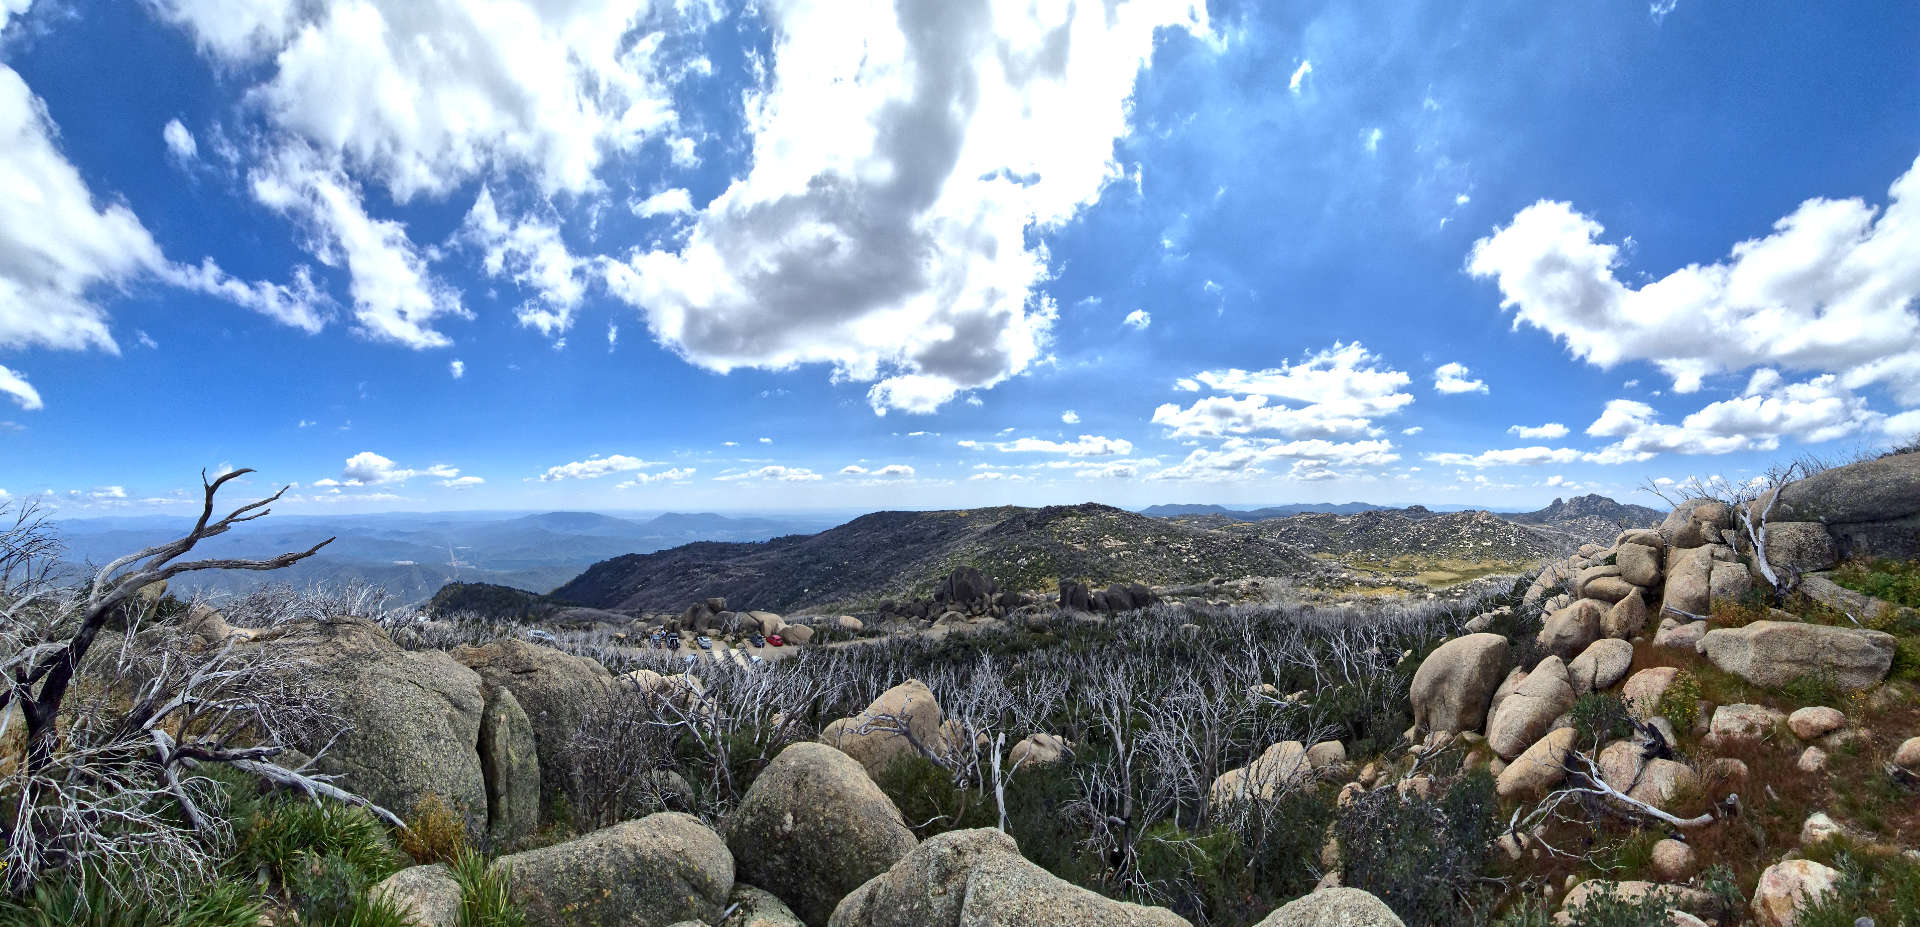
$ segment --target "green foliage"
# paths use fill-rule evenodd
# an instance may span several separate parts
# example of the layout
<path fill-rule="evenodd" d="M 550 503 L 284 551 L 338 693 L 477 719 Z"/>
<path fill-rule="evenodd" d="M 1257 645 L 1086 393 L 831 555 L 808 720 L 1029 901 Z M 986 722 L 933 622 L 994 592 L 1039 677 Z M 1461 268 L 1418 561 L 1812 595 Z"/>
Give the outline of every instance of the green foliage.
<path fill-rule="evenodd" d="M 1554 910 L 1547 902 L 1533 894 L 1522 894 L 1492 923 L 1496 927 L 1555 927 Z"/>
<path fill-rule="evenodd" d="M 1411 702 L 1405 697 L 1410 687 L 1412 673 L 1420 661 L 1410 660 L 1390 672 L 1364 676 L 1351 683 L 1319 690 L 1310 696 L 1312 708 L 1335 728 L 1332 738 L 1348 743 L 1352 756 L 1365 756 L 1386 752 L 1402 740 L 1403 732 L 1413 724 Z"/>
<path fill-rule="evenodd" d="M 1630 715 L 1624 702 L 1619 696 L 1609 693 L 1591 693 L 1578 698 L 1570 711 L 1570 720 L 1576 732 L 1576 744 L 1603 744 L 1611 740 L 1630 736 L 1633 730 Z"/>
<path fill-rule="evenodd" d="M 250 884 L 214 880 L 189 892 L 183 901 L 175 900 L 149 904 L 129 903 L 113 890 L 111 874 L 83 885 L 71 883 L 43 883 L 25 898 L 0 900 L 0 927 L 257 927 L 264 909 Z"/>
<path fill-rule="evenodd" d="M 1644 927 L 1666 922 L 1668 906 L 1660 894 L 1650 892 L 1631 899 L 1609 887 L 1589 892 L 1580 905 L 1568 911 L 1570 927 Z"/>
<path fill-rule="evenodd" d="M 464 850 L 448 865 L 462 891 L 459 927 L 526 927 L 526 916 L 510 901 L 506 873 L 492 870 L 483 856 L 471 850 Z"/>
<path fill-rule="evenodd" d="M 245 869 L 284 876 L 298 869 L 311 857 L 335 857 L 377 882 L 399 869 L 404 863 L 385 826 L 362 809 L 330 801 L 313 801 L 275 796 L 262 800 L 248 817 L 234 820 L 238 850 L 235 861 Z"/>
<path fill-rule="evenodd" d="M 1875 559 L 1863 561 L 1850 561 L 1833 570 L 1832 578 L 1838 584 L 1846 588 L 1908 608 L 1920 608 L 1920 560 L 1896 560 Z"/>
<path fill-rule="evenodd" d="M 1867 916 L 1888 927 L 1920 927 L 1920 863 L 1902 855 L 1868 854 L 1842 839 L 1824 843 L 1810 852 L 1809 857 L 1839 869 L 1843 877 L 1833 890 L 1802 909 L 1796 920 L 1796 927 L 1853 927 L 1858 917 Z"/>
<path fill-rule="evenodd" d="M 1273 800 L 1257 802 L 1249 809 L 1251 816 L 1246 852 L 1255 881 L 1266 896 L 1277 901 L 1286 901 L 1310 891 L 1317 879 L 1315 872 L 1324 835 L 1334 818 L 1334 805 L 1319 791 L 1302 789 L 1285 792 Z"/>
<path fill-rule="evenodd" d="M 1677 731 L 1690 730 L 1699 719 L 1698 701 L 1703 696 L 1699 678 L 1690 670 L 1680 670 L 1662 694 L 1653 712 L 1671 721 Z"/>
<path fill-rule="evenodd" d="M 283 873 L 302 927 L 410 927 L 409 922 L 392 903 L 369 898 L 368 891 L 378 881 L 373 875 L 340 853 L 315 854 L 309 853 L 293 868 Z"/>
<path fill-rule="evenodd" d="M 1664 835 L 1658 831 L 1641 828 L 1628 833 L 1624 837 L 1601 848 L 1594 855 L 1594 864 L 1610 879 L 1636 879 L 1644 877 L 1650 871 L 1654 846 Z"/>
<path fill-rule="evenodd" d="M 1823 670 L 1818 672 L 1797 677 L 1780 688 L 1782 696 L 1795 704 L 1806 705 L 1831 705 L 1844 703 L 1845 692 L 1838 683 L 1837 677 L 1832 670 Z"/>
<path fill-rule="evenodd" d="M 1490 843 L 1499 830 L 1493 779 L 1482 771 L 1473 771 L 1458 779 L 1434 798 L 1400 797 L 1393 789 L 1381 789 L 1358 796 L 1341 811 L 1334 828 L 1343 848 L 1345 884 L 1374 893 L 1412 927 L 1453 922 L 1460 913 L 1461 903 L 1480 876 Z"/>
<path fill-rule="evenodd" d="M 909 827 L 922 840 L 951 830 L 996 826 L 997 818 L 985 797 L 976 792 L 955 788 L 948 770 L 923 757 L 902 755 L 883 769 L 874 780 L 900 810 Z"/>
<path fill-rule="evenodd" d="M 1219 921 L 1221 914 L 1240 906 L 1252 893 L 1255 882 L 1243 862 L 1240 842 L 1233 833 L 1222 830 L 1198 833 L 1184 831 L 1170 821 L 1162 821 L 1149 829 L 1140 839 L 1138 868 L 1142 877 L 1168 896 L 1167 907 L 1190 915 L 1208 911 Z"/>

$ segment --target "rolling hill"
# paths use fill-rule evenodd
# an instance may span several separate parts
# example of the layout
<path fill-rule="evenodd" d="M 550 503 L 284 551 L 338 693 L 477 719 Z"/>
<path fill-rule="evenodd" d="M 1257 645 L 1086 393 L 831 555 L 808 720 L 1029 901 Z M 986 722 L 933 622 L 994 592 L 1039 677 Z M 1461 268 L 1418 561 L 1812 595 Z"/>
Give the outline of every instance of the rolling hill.
<path fill-rule="evenodd" d="M 1311 558 L 1285 542 L 1258 536 L 1239 536 L 1152 518 L 1105 505 L 1087 504 L 1038 508 L 1004 507 L 950 511 L 873 513 L 818 534 L 786 536 L 759 543 L 695 543 L 663 551 L 618 557 L 596 564 L 552 594 L 557 599 L 605 609 L 672 611 L 709 596 L 725 596 L 733 607 L 786 611 L 829 604 L 850 605 L 930 592 L 937 579 L 960 565 L 976 566 L 1009 590 L 1038 591 L 1051 588 L 1062 577 L 1085 579 L 1098 584 L 1128 580 L 1155 584 L 1201 582 L 1213 576 L 1288 575 L 1313 566 Z"/>

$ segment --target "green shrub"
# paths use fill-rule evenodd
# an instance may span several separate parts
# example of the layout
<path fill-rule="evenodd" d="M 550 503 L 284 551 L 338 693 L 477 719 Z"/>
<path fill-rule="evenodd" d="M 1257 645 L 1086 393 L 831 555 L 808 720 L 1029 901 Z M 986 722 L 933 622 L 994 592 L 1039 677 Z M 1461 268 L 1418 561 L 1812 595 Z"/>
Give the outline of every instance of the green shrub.
<path fill-rule="evenodd" d="M 1360 794 L 1341 811 L 1334 827 L 1344 853 L 1344 884 L 1374 893 L 1412 927 L 1454 922 L 1468 893 L 1479 879 L 1490 843 L 1499 830 L 1493 779 L 1480 769 L 1462 776 L 1433 799 L 1401 798 L 1392 788 Z"/>
<path fill-rule="evenodd" d="M 1206 914 L 1214 921 L 1238 919 L 1223 915 L 1243 913 L 1237 910 L 1252 893 L 1254 879 L 1242 860 L 1240 842 L 1233 833 L 1219 830 L 1201 833 L 1186 832 L 1167 820 L 1149 828 L 1138 843 L 1138 866 L 1141 876 L 1165 896 L 1165 906 L 1190 918 Z"/>
<path fill-rule="evenodd" d="M 1786 683 L 1780 690 L 1784 697 L 1796 704 L 1805 705 L 1836 705 L 1844 702 L 1846 694 L 1839 684 L 1837 677 L 1832 670 L 1822 670 L 1815 673 L 1800 676 Z"/>
<path fill-rule="evenodd" d="M 1920 560 L 1896 560 L 1875 559 L 1864 561 L 1848 561 L 1832 572 L 1834 581 L 1845 588 L 1910 608 L 1920 608 Z"/>
<path fill-rule="evenodd" d="M 245 820 L 234 820 L 238 848 L 235 861 L 248 871 L 265 871 L 281 883 L 310 857 L 333 856 L 377 882 L 405 865 L 385 826 L 365 810 L 335 802 L 272 797 L 261 802 Z"/>
<path fill-rule="evenodd" d="M 464 850 L 448 865 L 461 889 L 460 927 L 526 927 L 526 917 L 510 901 L 506 874 L 491 869 L 486 858 L 471 850 Z"/>
<path fill-rule="evenodd" d="M 1689 670 L 1680 670 L 1662 694 L 1655 707 L 1654 713 L 1671 721 L 1677 731 L 1690 730 L 1698 720 L 1699 712 L 1698 702 L 1702 691 L 1698 677 Z"/>
<path fill-rule="evenodd" d="M 127 903 L 111 884 L 113 875 L 84 886 L 71 883 L 42 883 L 24 898 L 0 900 L 0 927 L 258 927 L 264 907 L 251 884 L 216 880 L 188 892 L 183 903 L 177 900 L 149 904 Z"/>
<path fill-rule="evenodd" d="M 998 820 L 991 806 L 991 800 L 977 792 L 955 788 L 950 774 L 936 763 L 918 755 L 902 755 L 882 769 L 875 781 L 900 810 L 909 827 L 922 840 L 951 830 L 995 826 Z"/>
<path fill-rule="evenodd" d="M 1603 744 L 1611 740 L 1627 737 L 1633 733 L 1631 717 L 1624 702 L 1619 696 L 1608 693 L 1592 693 L 1578 697 L 1570 711 L 1570 720 L 1576 732 L 1576 744 Z"/>
<path fill-rule="evenodd" d="M 1658 893 L 1647 893 L 1631 900 L 1611 888 L 1603 888 L 1589 893 L 1580 905 L 1568 911 L 1570 927 L 1641 927 L 1666 923 L 1668 906 Z"/>

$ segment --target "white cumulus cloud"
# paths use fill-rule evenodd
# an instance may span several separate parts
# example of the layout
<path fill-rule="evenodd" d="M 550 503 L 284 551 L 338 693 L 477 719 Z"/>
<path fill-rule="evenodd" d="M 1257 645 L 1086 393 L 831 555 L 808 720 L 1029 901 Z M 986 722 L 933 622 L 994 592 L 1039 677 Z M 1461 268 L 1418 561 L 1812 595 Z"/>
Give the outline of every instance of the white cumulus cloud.
<path fill-rule="evenodd" d="M 727 481 L 809 482 L 824 479 L 821 475 L 807 468 L 788 467 L 783 465 L 768 465 L 753 470 L 717 476 L 716 480 Z"/>
<path fill-rule="evenodd" d="M 11 397 L 16 404 L 28 411 L 43 409 L 44 405 L 39 393 L 22 375 L 0 364 L 0 393 Z"/>
<path fill-rule="evenodd" d="M 1535 440 L 1552 440 L 1564 437 L 1569 433 L 1568 427 L 1563 424 L 1550 422 L 1539 426 L 1527 426 L 1517 425 L 1511 426 L 1507 429 L 1508 433 L 1524 439 Z"/>
<path fill-rule="evenodd" d="M 1289 437 L 1359 437 L 1376 433 L 1375 419 L 1396 412 L 1414 401 L 1404 388 L 1411 382 L 1408 374 L 1390 367 L 1359 343 L 1337 343 L 1300 361 L 1258 371 L 1227 369 L 1201 372 L 1176 384 L 1189 391 L 1210 390 L 1239 396 L 1209 396 L 1184 407 L 1174 402 L 1156 408 L 1151 421 L 1169 428 L 1175 437 L 1213 437 L 1271 432 Z"/>
<path fill-rule="evenodd" d="M 1470 368 L 1456 362 L 1444 364 L 1434 370 L 1434 390 L 1444 394 L 1454 394 L 1476 392 L 1486 394 L 1489 390 L 1484 381 L 1471 377 Z"/>
<path fill-rule="evenodd" d="M 1060 417 L 1063 424 L 1079 424 L 1080 418 L 1076 411 L 1072 410 L 1065 410 Z"/>
<path fill-rule="evenodd" d="M 958 442 L 959 446 L 970 449 L 991 449 L 1008 453 L 1060 453 L 1072 457 L 1092 457 L 1124 455 L 1131 452 L 1133 445 L 1128 440 L 1094 435 L 1081 435 L 1073 441 L 1056 441 L 1034 437 L 1023 437 L 1009 441 L 984 442 L 965 440 Z"/>
<path fill-rule="evenodd" d="M 987 388 L 1024 371 L 1044 354 L 1057 310 L 1036 288 L 1048 272 L 1046 255 L 1028 244 L 1032 231 L 1062 224 L 1096 199 L 1118 172 L 1112 161 L 1113 143 L 1130 132 L 1128 99 L 1162 26 L 1206 31 L 1205 5 L 1191 0 L 1135 0 L 1098 4 L 893 3 L 884 0 L 772 4 L 771 86 L 747 99 L 752 168 L 701 210 L 678 249 L 637 250 L 607 272 L 609 289 L 641 309 L 656 338 L 695 364 L 718 371 L 825 364 L 843 379 L 873 383 L 867 399 L 876 410 L 932 411 L 968 389 Z"/>
<path fill-rule="evenodd" d="M 324 479 L 315 482 L 315 486 L 366 486 L 403 483 L 417 476 L 428 476 L 450 482 L 460 477 L 460 470 L 440 463 L 418 469 L 404 468 L 385 456 L 369 451 L 363 451 L 347 459 L 339 480 Z"/>
<path fill-rule="evenodd" d="M 1146 330 L 1151 324 L 1151 314 L 1144 309 L 1134 309 L 1123 318 L 1123 324 L 1136 330 Z"/>
<path fill-rule="evenodd" d="M 194 160 L 197 155 L 197 144 L 192 134 L 178 118 L 168 120 L 162 131 L 163 141 L 173 156 L 183 162 Z"/>
<path fill-rule="evenodd" d="M 1884 382 L 1909 406 L 1920 401 L 1920 158 L 1891 185 L 1884 211 L 1860 199 L 1808 199 L 1775 223 L 1770 234 L 1734 244 L 1721 262 L 1689 265 L 1637 286 L 1621 279 L 1621 248 L 1602 240 L 1603 226 L 1565 202 L 1540 201 L 1519 211 L 1510 223 L 1475 243 L 1466 266 L 1472 275 L 1495 280 L 1517 326 L 1534 326 L 1563 342 L 1574 356 L 1604 369 L 1633 360 L 1652 362 L 1669 376 L 1677 393 L 1696 392 L 1706 376 L 1764 365 L 1798 371 L 1839 373 L 1848 388 Z"/>
<path fill-rule="evenodd" d="M 538 479 L 544 483 L 570 479 L 594 479 L 611 474 L 641 470 L 659 465 L 655 462 L 618 454 L 607 456 L 595 456 L 587 459 L 549 467 Z"/>

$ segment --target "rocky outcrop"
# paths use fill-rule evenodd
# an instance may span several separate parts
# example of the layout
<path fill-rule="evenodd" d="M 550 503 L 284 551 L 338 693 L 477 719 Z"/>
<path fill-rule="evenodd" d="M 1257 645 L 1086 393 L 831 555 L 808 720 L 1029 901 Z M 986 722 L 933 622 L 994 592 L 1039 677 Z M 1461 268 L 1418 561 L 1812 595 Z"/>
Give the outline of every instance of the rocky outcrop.
<path fill-rule="evenodd" d="M 1530 746 L 1509 764 L 1496 778 L 1496 791 L 1503 798 L 1519 799 L 1537 797 L 1560 783 L 1566 776 L 1566 758 L 1573 748 L 1576 732 L 1569 726 L 1552 731 Z"/>
<path fill-rule="evenodd" d="M 870 775 L 878 775 L 898 759 L 919 755 L 913 741 L 930 747 L 937 743 L 943 719 L 942 709 L 928 687 L 918 679 L 911 679 L 882 693 L 856 717 L 833 721 L 822 732 L 820 741 L 841 750 L 861 763 Z M 911 739 L 899 732 L 902 727 L 911 735 Z"/>
<path fill-rule="evenodd" d="M 1633 716 L 1644 720 L 1655 715 L 1662 696 L 1679 672 L 1675 666 L 1648 667 L 1633 674 L 1622 689 L 1622 699 Z"/>
<path fill-rule="evenodd" d="M 1891 634 L 1872 630 L 1834 627 L 1789 620 L 1761 620 L 1739 628 L 1718 628 L 1705 633 L 1696 648 L 1717 667 L 1762 687 L 1778 687 L 1804 677 L 1829 677 L 1844 690 L 1855 691 L 1877 685 L 1888 675 L 1897 642 Z M 1792 618 L 1776 610 L 1776 617 Z"/>
<path fill-rule="evenodd" d="M 1486 735 L 1489 747 L 1502 758 L 1512 760 L 1542 737 L 1556 718 L 1572 707 L 1576 697 L 1564 665 L 1559 657 L 1551 656 L 1543 660 L 1500 706 L 1488 723 Z"/>
<path fill-rule="evenodd" d="M 343 786 L 404 817 L 431 794 L 461 810 L 470 833 L 484 833 L 488 823 L 488 795 L 477 745 L 485 701 L 481 679 L 472 671 L 438 650 L 406 651 L 394 644 L 378 626 L 358 618 L 336 618 L 318 622 L 302 622 L 256 635 L 242 646 L 274 647 L 289 658 L 304 661 L 308 686 L 324 696 L 349 727 L 315 763 L 320 771 L 341 776 Z M 296 743 L 300 749 L 316 753 L 325 743 Z"/>
<path fill-rule="evenodd" d="M 723 923 L 725 927 L 803 927 L 804 922 L 787 906 L 772 894 L 756 887 L 742 883 L 737 883 L 729 899 L 733 912 Z"/>
<path fill-rule="evenodd" d="M 1036 733 L 1017 741 L 1009 751 L 1007 760 L 1009 769 L 1038 767 L 1060 762 L 1067 754 L 1070 746 L 1064 739 L 1056 735 L 1045 733 Z"/>
<path fill-rule="evenodd" d="M 510 899 L 526 913 L 530 927 L 572 927 L 601 924 L 628 927 L 666 927 L 684 921 L 718 922 L 735 883 L 734 860 L 720 837 L 689 814 L 665 812 L 610 827 L 565 843 L 501 857 L 492 866 L 506 876 Z"/>
<path fill-rule="evenodd" d="M 1083 927 L 1190 927 L 1189 922 L 1169 911 L 1115 901 L 1066 882 L 1023 858 L 1012 837 L 996 829 L 956 830 L 929 839 L 888 870 L 850 893 L 831 916 L 830 927 L 969 927 L 988 924 L 998 927 L 1048 927 L 1070 924 Z"/>
<path fill-rule="evenodd" d="M 1609 605 L 1596 599 L 1583 598 L 1549 615 L 1537 637 L 1538 644 L 1545 650 L 1565 660 L 1571 660 L 1600 636 L 1603 621 L 1608 613 Z"/>
<path fill-rule="evenodd" d="M 1633 646 L 1626 640 L 1609 638 L 1596 641 L 1584 650 L 1568 667 L 1571 683 L 1576 695 L 1606 690 L 1625 677 L 1633 658 Z"/>
<path fill-rule="evenodd" d="M 1410 693 L 1415 723 L 1419 731 L 1478 731 L 1484 727 L 1491 698 L 1503 675 L 1509 648 L 1506 638 L 1493 633 L 1478 633 L 1455 638 L 1444 643 L 1424 660 L 1414 675 Z"/>
<path fill-rule="evenodd" d="M 918 843 L 892 803 L 854 759 L 825 745 L 802 743 L 786 747 L 756 779 L 726 825 L 727 844 L 732 848 L 742 880 L 772 892 L 811 925 L 825 924 L 841 899 L 903 858 Z"/>
<path fill-rule="evenodd" d="M 1404 927 L 1404 922 L 1383 902 L 1371 893 L 1355 888 L 1336 887 L 1319 890 L 1287 903 L 1257 923 L 1254 927 Z"/>
<path fill-rule="evenodd" d="M 1769 522 L 1817 522 L 1826 527 L 1841 557 L 1874 557 L 1911 558 L 1920 556 L 1920 454 L 1909 453 L 1879 458 L 1823 471 L 1784 486 L 1768 518 Z M 1766 499 L 1755 502 L 1751 510 L 1763 510 Z"/>
<path fill-rule="evenodd" d="M 584 784 L 572 783 L 571 745 L 581 722 L 591 705 L 609 691 L 612 677 L 600 663 L 517 639 L 503 639 L 480 646 L 463 645 L 451 651 L 451 657 L 479 674 L 489 688 L 503 688 L 511 692 L 529 720 L 538 758 L 543 802 L 561 796 L 576 798 Z"/>

